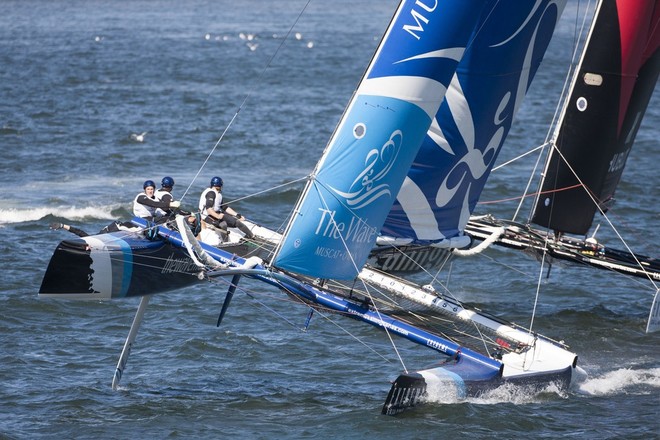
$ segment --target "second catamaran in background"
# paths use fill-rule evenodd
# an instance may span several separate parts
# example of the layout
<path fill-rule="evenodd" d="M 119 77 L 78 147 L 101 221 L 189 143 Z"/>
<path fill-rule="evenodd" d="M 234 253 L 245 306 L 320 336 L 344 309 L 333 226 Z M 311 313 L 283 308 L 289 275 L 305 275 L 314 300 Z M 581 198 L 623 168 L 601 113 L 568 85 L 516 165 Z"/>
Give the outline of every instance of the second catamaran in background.
<path fill-rule="evenodd" d="M 605 214 L 614 202 L 616 188 L 620 181 L 637 133 L 657 82 L 660 71 L 660 0 L 612 0 L 598 2 L 579 63 L 573 74 L 570 91 L 564 102 L 559 122 L 548 144 L 549 152 L 529 222 L 501 221 L 489 216 L 470 219 L 467 231 L 473 237 L 484 240 L 503 227 L 505 232 L 494 243 L 539 254 L 547 252 L 551 259 L 568 261 L 660 281 L 660 259 L 634 254 L 630 249 L 624 251 L 602 246 L 595 238 L 597 227 L 588 238 L 595 213 Z M 577 233 L 578 237 L 566 236 Z"/>

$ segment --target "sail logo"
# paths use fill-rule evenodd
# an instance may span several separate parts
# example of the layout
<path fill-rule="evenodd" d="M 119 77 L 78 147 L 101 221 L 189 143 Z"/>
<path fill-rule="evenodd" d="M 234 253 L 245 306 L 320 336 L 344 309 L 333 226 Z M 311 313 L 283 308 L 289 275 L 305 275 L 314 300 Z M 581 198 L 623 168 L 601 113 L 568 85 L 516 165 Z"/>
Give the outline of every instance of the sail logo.
<path fill-rule="evenodd" d="M 629 152 L 630 152 L 630 147 L 628 149 L 620 153 L 615 154 L 609 164 L 608 173 L 611 173 L 621 171 L 625 166 Z"/>
<path fill-rule="evenodd" d="M 424 12 L 420 12 L 415 9 L 411 9 L 410 13 L 416 24 L 415 25 L 407 24 L 403 25 L 403 30 L 407 32 L 419 41 L 421 37 L 416 32 L 424 32 L 424 25 L 429 25 L 429 20 L 424 14 Z M 426 3 L 420 0 L 415 1 L 415 6 L 417 6 L 427 13 L 433 13 L 439 4 L 437 0 L 434 1 L 432 6 L 427 5 Z"/>
<path fill-rule="evenodd" d="M 349 223 L 337 222 L 335 219 L 336 212 L 327 209 L 319 208 L 321 212 L 321 216 L 315 232 L 316 235 L 333 239 L 342 239 L 347 242 L 360 243 L 367 243 L 374 240 L 377 232 L 375 228 L 371 226 L 367 223 L 368 219 L 364 219 L 352 217 Z"/>
<path fill-rule="evenodd" d="M 464 194 L 463 210 L 458 226 L 462 228 L 470 216 L 469 200 L 473 184 L 488 174 L 491 166 L 496 158 L 504 139 L 505 130 L 502 124 L 508 118 L 503 116 L 511 98 L 511 93 L 507 91 L 502 98 L 493 120 L 497 128 L 482 153 L 476 146 L 472 138 L 464 135 L 464 139 L 471 139 L 471 142 L 466 142 L 467 150 L 449 172 L 436 193 L 435 201 L 438 207 L 448 206 L 457 194 Z M 482 188 L 476 187 L 474 192 L 480 192 Z"/>
<path fill-rule="evenodd" d="M 395 130 L 380 149 L 373 148 L 369 150 L 364 161 L 364 168 L 352 182 L 347 192 L 341 191 L 335 188 L 331 188 L 337 195 L 345 200 L 347 206 L 352 209 L 358 210 L 367 206 L 382 197 L 392 197 L 392 193 L 389 184 L 384 182 L 396 161 L 402 146 L 403 138 L 402 130 Z"/>

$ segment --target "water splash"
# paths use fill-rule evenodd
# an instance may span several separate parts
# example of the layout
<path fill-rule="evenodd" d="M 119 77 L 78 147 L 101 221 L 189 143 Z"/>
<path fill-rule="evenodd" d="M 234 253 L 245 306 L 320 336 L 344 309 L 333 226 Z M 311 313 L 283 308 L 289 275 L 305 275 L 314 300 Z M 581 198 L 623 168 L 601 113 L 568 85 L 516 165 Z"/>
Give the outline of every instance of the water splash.
<path fill-rule="evenodd" d="M 121 204 L 114 206 L 100 206 L 78 207 L 48 207 L 24 209 L 15 208 L 5 209 L 0 209 L 0 224 L 29 222 L 33 221 L 37 221 L 49 215 L 72 220 L 86 220 L 90 219 L 111 220 L 116 219 L 116 216 L 111 213 L 115 210 L 121 208 Z"/>
<path fill-rule="evenodd" d="M 660 388 L 660 368 L 641 369 L 624 368 L 608 372 L 599 377 L 588 379 L 578 387 L 578 392 L 583 394 L 597 396 L 601 396 L 617 394 L 632 391 L 646 393 L 653 392 L 652 388 Z"/>
<path fill-rule="evenodd" d="M 535 386 L 534 387 L 511 384 L 511 383 L 504 384 L 492 390 L 487 391 L 477 397 L 465 397 L 465 391 L 453 386 L 448 386 L 446 382 L 439 386 L 441 384 L 429 384 L 427 391 L 427 395 L 424 400 L 427 403 L 453 404 L 465 402 L 483 405 L 488 405 L 505 403 L 522 404 L 528 404 L 543 401 L 549 398 L 565 398 L 568 396 L 567 392 L 561 389 L 558 385 L 551 383 L 541 389 Z"/>

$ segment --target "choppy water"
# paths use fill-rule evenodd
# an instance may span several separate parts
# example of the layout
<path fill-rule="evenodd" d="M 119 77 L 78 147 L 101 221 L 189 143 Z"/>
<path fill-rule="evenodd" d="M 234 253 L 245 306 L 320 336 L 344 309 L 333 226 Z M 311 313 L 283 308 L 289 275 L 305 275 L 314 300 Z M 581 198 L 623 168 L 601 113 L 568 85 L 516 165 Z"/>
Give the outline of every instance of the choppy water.
<path fill-rule="evenodd" d="M 543 283 L 535 328 L 547 335 L 567 340 L 589 376 L 580 386 L 563 395 L 552 390 L 531 397 L 508 389 L 481 399 L 432 404 L 395 418 L 378 415 L 391 381 L 402 369 L 385 336 L 357 322 L 316 316 L 307 332 L 301 332 L 307 313 L 265 286 L 244 283 L 254 296 L 237 295 L 221 328 L 214 327 L 226 285 L 204 284 L 153 298 L 118 392 L 110 390 L 113 372 L 137 304 L 136 300 L 105 303 L 37 300 L 37 291 L 51 253 L 66 233 L 47 229 L 51 221 L 65 221 L 95 232 L 116 217 L 125 216 L 143 180 L 174 176 L 179 197 L 192 185 L 184 200 L 192 206 L 211 175 L 222 175 L 229 198 L 248 196 L 305 175 L 313 168 L 397 3 L 376 0 L 312 2 L 291 34 L 263 76 L 259 77 L 304 4 L 304 0 L 178 2 L 167 0 L 119 2 L 84 1 L 6 0 L 0 18 L 0 248 L 0 438 L 222 438 L 432 438 L 470 436 L 474 438 L 660 438 L 660 355 L 658 334 L 643 334 L 654 290 L 648 284 L 618 275 L 572 267 L 553 267 L 550 279 Z M 657 175 L 660 99 L 656 92 L 628 163 L 612 218 L 634 251 L 657 256 L 660 196 Z M 537 263 L 519 254 L 493 248 L 483 257 L 454 263 L 450 284 L 458 297 L 526 325 L 534 298 Z M 501 162 L 543 142 L 564 77 L 573 31 L 575 1 L 569 4 L 549 52 L 501 155 Z M 277 229 L 294 203 L 299 187 L 286 187 L 241 201 L 241 211 Z M 519 195 L 534 160 L 525 160 L 494 174 L 482 200 L 498 200 Z M 248 94 L 244 107 L 196 182 L 191 180 Z M 423 368 L 436 360 L 415 352 L 408 354 L 406 343 L 398 342 L 408 369 Z M 512 202 L 479 207 L 509 217 L 515 206 Z M 148 131 L 145 144 L 130 142 L 129 133 Z M 598 237 L 613 241 L 614 233 L 603 229 Z"/>

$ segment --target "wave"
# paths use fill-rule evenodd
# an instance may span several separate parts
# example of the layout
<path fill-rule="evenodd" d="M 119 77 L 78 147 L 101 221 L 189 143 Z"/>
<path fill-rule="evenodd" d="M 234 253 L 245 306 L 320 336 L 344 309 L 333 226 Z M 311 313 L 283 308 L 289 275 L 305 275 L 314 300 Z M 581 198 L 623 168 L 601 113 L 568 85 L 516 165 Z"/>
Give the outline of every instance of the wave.
<path fill-rule="evenodd" d="M 118 210 L 124 211 L 120 204 L 115 206 L 93 206 L 78 208 L 80 207 L 48 207 L 24 209 L 0 209 L 0 224 L 11 224 L 37 221 L 49 216 L 71 220 L 91 220 L 95 219 L 104 220 L 112 220 L 117 219 Z"/>
<path fill-rule="evenodd" d="M 660 388 L 660 368 L 639 369 L 627 368 L 624 368 L 608 372 L 598 377 L 586 379 L 578 388 L 578 392 L 586 395 L 597 396 L 602 396 L 618 394 L 631 388 L 645 393 L 654 391 L 648 388 Z"/>
<path fill-rule="evenodd" d="M 657 388 L 660 388 L 660 368 L 620 368 L 597 377 L 589 378 L 585 371 L 578 371 L 579 376 L 568 392 L 561 389 L 555 384 L 551 383 L 541 390 L 534 390 L 529 387 L 522 385 L 505 384 L 476 397 L 463 398 L 461 390 L 455 390 L 450 386 L 434 387 L 430 383 L 427 392 L 426 402 L 433 403 L 453 404 L 465 401 L 480 404 L 497 404 L 502 403 L 525 404 L 543 401 L 553 397 L 566 398 L 570 392 L 588 396 L 607 396 L 625 393 L 648 394 L 657 393 Z"/>

